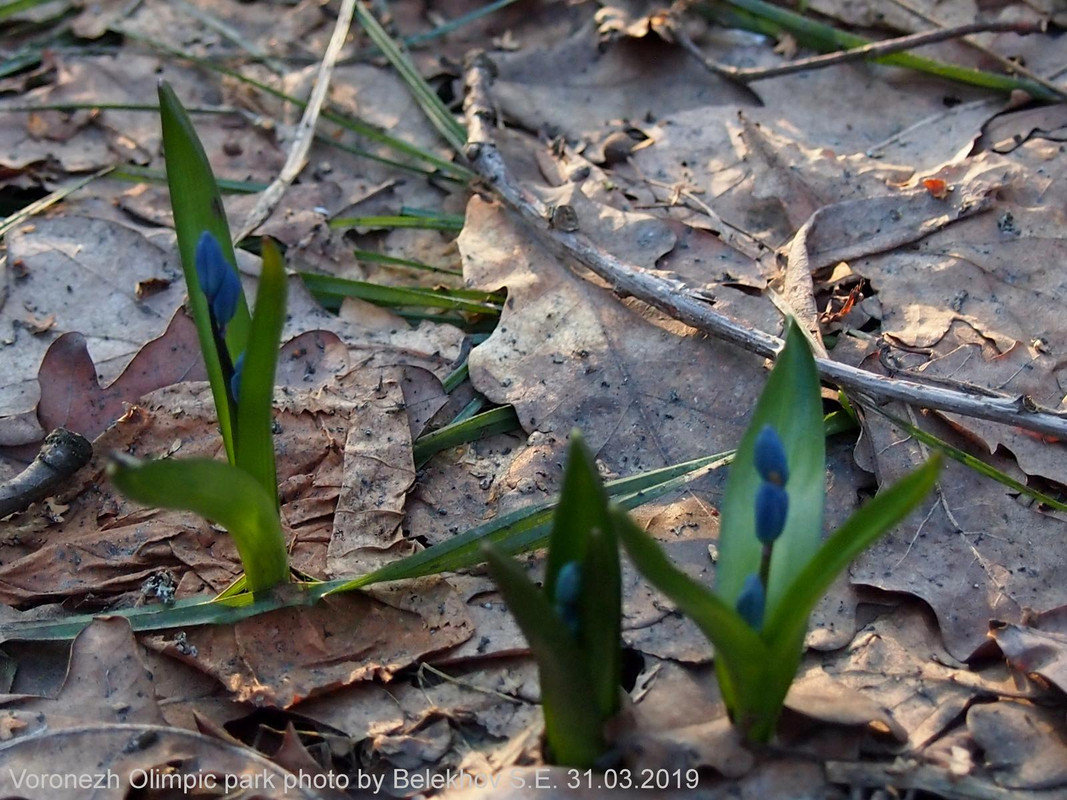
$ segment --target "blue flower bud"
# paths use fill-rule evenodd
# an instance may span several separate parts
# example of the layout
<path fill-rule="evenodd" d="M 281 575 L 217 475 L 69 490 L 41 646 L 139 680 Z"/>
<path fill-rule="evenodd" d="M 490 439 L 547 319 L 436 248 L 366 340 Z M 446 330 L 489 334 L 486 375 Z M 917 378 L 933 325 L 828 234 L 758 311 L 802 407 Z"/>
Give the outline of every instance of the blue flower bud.
<path fill-rule="evenodd" d="M 762 628 L 765 605 L 765 590 L 762 582 L 755 572 L 746 577 L 736 604 L 736 610 L 749 626 L 758 631 Z"/>
<path fill-rule="evenodd" d="M 758 489 L 755 504 L 755 525 L 757 538 L 764 545 L 771 545 L 782 533 L 787 516 L 789 503 L 788 494 L 782 487 L 773 483 L 765 482 Z"/>
<path fill-rule="evenodd" d="M 579 624 L 578 605 L 580 597 L 582 573 L 580 563 L 576 561 L 568 561 L 557 571 L 554 595 L 554 606 L 558 615 L 574 635 L 578 636 L 580 628 Z"/>
<path fill-rule="evenodd" d="M 207 298 L 213 321 L 221 334 L 236 312 L 238 300 L 241 295 L 241 284 L 236 272 L 226 260 L 218 241 L 210 232 L 204 231 L 199 238 L 196 250 L 195 265 L 200 288 Z"/>
<path fill-rule="evenodd" d="M 764 480 L 779 486 L 784 486 L 788 479 L 788 468 L 786 452 L 783 444 L 776 430 L 771 425 L 765 425 L 760 431 L 756 439 L 754 451 L 754 458 L 756 470 Z"/>
<path fill-rule="evenodd" d="M 234 372 L 230 379 L 230 386 L 232 397 L 236 401 L 239 396 L 240 388 L 245 357 L 245 352 L 241 352 L 238 356 L 234 366 Z"/>

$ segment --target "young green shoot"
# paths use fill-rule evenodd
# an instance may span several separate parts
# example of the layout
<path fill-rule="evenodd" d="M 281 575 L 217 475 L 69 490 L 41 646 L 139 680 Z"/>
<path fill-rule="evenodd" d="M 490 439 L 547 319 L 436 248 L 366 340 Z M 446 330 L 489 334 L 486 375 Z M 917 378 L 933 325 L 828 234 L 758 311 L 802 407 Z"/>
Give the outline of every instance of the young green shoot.
<path fill-rule="evenodd" d="M 621 675 L 621 576 L 613 522 L 609 516 L 607 496 L 590 453 L 576 431 L 572 436 L 559 504 L 554 514 L 543 590 L 536 588 L 519 565 L 492 545 L 484 549 L 489 569 L 538 662 L 546 737 L 550 759 L 556 763 L 579 768 L 591 768 L 603 758 L 607 749 L 604 726 L 619 710 Z"/>
<path fill-rule="evenodd" d="M 715 664 L 723 697 L 734 724 L 752 741 L 768 741 L 773 734 L 784 700 L 801 661 L 809 614 L 840 572 L 881 535 L 900 522 L 932 488 L 940 463 L 936 457 L 881 493 L 823 541 L 822 527 L 825 486 L 825 431 L 817 372 L 807 342 L 795 324 L 791 323 L 785 346 L 759 400 L 728 477 L 723 505 L 715 592 L 709 590 L 673 566 L 656 544 L 622 512 L 614 511 L 619 536 L 639 571 L 696 623 L 715 646 Z"/>
<path fill-rule="evenodd" d="M 189 304 L 197 327 L 229 463 L 205 459 L 168 459 L 145 462 L 120 453 L 112 459 L 108 472 L 115 486 L 131 499 L 146 505 L 193 511 L 226 528 L 233 537 L 244 569 L 243 587 L 256 594 L 289 580 L 288 554 L 279 514 L 276 471 L 271 428 L 274 382 L 286 302 L 287 278 L 279 250 L 269 239 L 262 242 L 262 266 L 254 312 L 250 317 L 236 268 L 230 234 L 215 180 L 201 145 L 176 95 L 164 84 L 159 87 L 166 162 L 180 253 L 189 291 Z"/>

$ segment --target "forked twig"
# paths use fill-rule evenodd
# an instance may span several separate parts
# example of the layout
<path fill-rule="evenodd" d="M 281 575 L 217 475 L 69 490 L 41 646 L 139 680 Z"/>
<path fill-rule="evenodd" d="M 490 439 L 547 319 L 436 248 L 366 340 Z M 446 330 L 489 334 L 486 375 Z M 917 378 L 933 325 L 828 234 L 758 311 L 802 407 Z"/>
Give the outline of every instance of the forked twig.
<path fill-rule="evenodd" d="M 476 54 L 467 60 L 465 108 L 469 134 L 465 155 L 488 187 L 550 248 L 577 261 L 608 282 L 619 297 L 632 296 L 690 326 L 763 357 L 774 358 L 784 345 L 781 339 L 720 314 L 695 295 L 683 282 L 669 280 L 635 265 L 626 264 L 578 232 L 569 232 L 550 225 L 552 210 L 514 179 L 495 144 L 493 134 L 494 116 L 490 94 L 493 66 L 485 54 Z M 895 400 L 912 405 L 995 421 L 1067 439 L 1067 416 L 1037 406 L 1029 396 L 976 395 L 943 387 L 881 376 L 822 357 L 815 359 L 821 378 L 873 403 Z"/>

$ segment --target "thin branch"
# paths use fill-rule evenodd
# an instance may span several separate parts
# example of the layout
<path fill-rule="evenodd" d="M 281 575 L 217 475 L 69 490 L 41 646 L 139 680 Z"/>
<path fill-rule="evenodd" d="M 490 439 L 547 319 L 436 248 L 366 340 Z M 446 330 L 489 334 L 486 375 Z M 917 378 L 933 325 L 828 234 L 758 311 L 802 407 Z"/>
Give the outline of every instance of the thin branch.
<path fill-rule="evenodd" d="M 800 59 L 771 67 L 738 68 L 708 60 L 680 25 L 671 27 L 671 34 L 683 49 L 702 64 L 708 71 L 725 78 L 746 84 L 753 82 L 846 63 L 877 58 L 939 42 L 954 39 L 981 32 L 1010 32 L 1025 34 L 1041 32 L 1041 27 L 1028 23 L 997 21 L 982 23 L 972 23 L 949 28 L 923 32 L 876 42 L 843 51 Z M 1063 96 L 1062 90 L 1057 90 L 1057 94 Z"/>
<path fill-rule="evenodd" d="M 1041 85 L 1062 99 L 1067 99 L 1067 91 L 1052 82 L 1020 64 L 984 45 L 971 39 L 964 38 L 963 43 L 980 53 L 997 61 L 1010 74 L 1016 74 Z M 929 24 L 943 29 L 944 24 L 935 18 L 925 13 L 904 0 L 890 0 L 897 6 Z"/>
<path fill-rule="evenodd" d="M 90 461 L 92 454 L 92 445 L 81 435 L 63 428 L 57 428 L 46 437 L 39 453 L 27 468 L 13 479 L 0 485 L 0 518 L 24 510 L 32 504 L 59 492 L 68 485 L 71 477 Z"/>
<path fill-rule="evenodd" d="M 355 0 L 343 0 L 331 38 L 319 68 L 314 87 L 299 124 L 286 162 L 279 175 L 263 193 L 241 226 L 234 238 L 235 243 L 247 237 L 272 213 L 289 187 L 306 165 L 308 152 L 314 139 L 318 119 L 327 95 L 333 70 L 350 29 L 355 9 Z"/>
<path fill-rule="evenodd" d="M 690 326 L 763 357 L 774 359 L 784 344 L 782 339 L 717 313 L 681 281 L 670 280 L 648 270 L 625 263 L 578 232 L 567 232 L 550 226 L 551 210 L 513 177 L 494 143 L 493 126 L 494 118 L 490 93 L 492 64 L 483 53 L 469 59 L 466 74 L 467 96 L 464 104 L 470 138 L 464 154 L 488 187 L 550 248 L 581 263 L 610 284 L 618 297 L 632 296 Z M 977 395 L 913 381 L 884 377 L 822 357 L 815 359 L 821 378 L 871 402 L 897 400 L 911 405 L 995 421 L 1067 439 L 1067 416 L 1037 406 L 1029 396 L 1018 397 Z"/>

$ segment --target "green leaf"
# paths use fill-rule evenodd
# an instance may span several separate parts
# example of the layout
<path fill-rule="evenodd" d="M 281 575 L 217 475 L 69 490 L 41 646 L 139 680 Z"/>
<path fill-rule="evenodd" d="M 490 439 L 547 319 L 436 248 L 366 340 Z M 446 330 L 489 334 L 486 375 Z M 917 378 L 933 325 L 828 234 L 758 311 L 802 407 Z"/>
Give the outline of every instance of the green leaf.
<path fill-rule="evenodd" d="M 274 384 L 282 329 L 285 319 L 287 278 L 283 261 L 276 245 L 271 240 L 263 238 L 262 266 L 239 389 L 237 415 L 236 465 L 256 479 L 267 494 L 274 498 L 277 508 L 277 483 L 273 437 L 272 433 Z"/>
<path fill-rule="evenodd" d="M 558 573 L 565 564 L 575 562 L 580 565 L 582 578 L 579 594 L 579 636 L 594 685 L 602 720 L 611 716 L 617 711 L 621 672 L 621 578 L 612 518 L 608 515 L 608 499 L 592 455 L 579 431 L 571 431 L 567 461 L 559 499 L 554 513 L 545 571 L 544 592 L 549 599 L 556 597 Z"/>
<path fill-rule="evenodd" d="M 757 705 L 752 696 L 760 693 L 760 676 L 767 663 L 769 652 L 764 640 L 750 627 L 734 609 L 713 592 L 675 567 L 652 538 L 646 534 L 622 510 L 615 508 L 611 512 L 615 520 L 615 529 L 633 563 L 646 579 L 675 603 L 684 614 L 692 619 L 715 647 L 716 666 L 720 676 L 720 688 L 727 706 L 733 711 L 746 709 Z"/>
<path fill-rule="evenodd" d="M 580 596 L 582 649 L 592 681 L 594 694 L 602 719 L 607 720 L 618 712 L 622 677 L 621 623 L 622 603 L 619 547 L 613 526 L 610 522 L 605 529 L 595 528 L 589 531 L 586 556 L 582 565 L 583 577 Z"/>
<path fill-rule="evenodd" d="M 496 316 L 500 314 L 502 304 L 487 293 L 472 293 L 467 290 L 429 289 L 410 287 L 388 286 L 308 272 L 299 272 L 300 276 L 309 290 L 317 295 L 341 297 L 353 297 L 380 305 L 392 307 L 411 307 L 440 308 Z M 472 294 L 477 299 L 469 299 Z"/>
<path fill-rule="evenodd" d="M 370 573 L 341 583 L 334 591 L 348 591 L 383 582 L 406 579 L 456 570 L 483 562 L 481 547 L 484 542 L 496 544 L 509 553 L 524 552 L 546 544 L 554 502 L 546 502 L 517 510 L 499 517 L 422 551 L 386 565 Z M 607 489 L 620 505 L 631 508 L 680 488 L 701 470 L 717 467 L 729 459 L 730 453 L 710 456 L 607 483 Z"/>
<path fill-rule="evenodd" d="M 727 480 L 721 515 L 718 565 L 716 575 L 716 592 L 731 608 L 736 602 L 746 576 L 759 571 L 763 548 L 756 536 L 754 511 L 757 492 L 762 482 L 754 466 L 754 445 L 760 430 L 766 425 L 773 426 L 784 445 L 788 460 L 789 478 L 785 487 L 789 495 L 789 509 L 783 532 L 774 545 L 767 590 L 766 613 L 771 616 L 782 600 L 785 589 L 818 549 L 822 540 L 825 485 L 825 432 L 819 381 L 813 358 L 803 335 L 791 320 L 784 349 L 780 354 L 757 403 Z"/>
<path fill-rule="evenodd" d="M 108 465 L 108 474 L 115 486 L 127 497 L 148 506 L 191 511 L 221 525 L 233 536 L 246 575 L 249 591 L 256 592 L 269 589 L 288 580 L 289 573 L 286 545 L 274 497 L 266 493 L 258 481 L 245 471 L 224 462 L 207 459 L 168 459 L 153 461 L 141 461 L 121 454 Z"/>
<path fill-rule="evenodd" d="M 338 217 L 330 220 L 329 227 L 334 228 L 405 229 L 423 229 L 459 232 L 464 227 L 465 219 L 463 215 L 447 215 L 441 214 L 433 216 L 425 214 L 409 214 L 407 215 L 388 215 L 353 217 Z"/>
<path fill-rule="evenodd" d="M 356 0 L 355 11 L 357 18 L 371 39 L 378 47 L 396 70 L 429 120 L 448 143 L 458 153 L 462 153 L 466 143 L 467 133 L 464 127 L 447 108 L 435 92 L 423 78 L 409 58 L 372 15 L 363 3 Z"/>
<path fill-rule="evenodd" d="M 519 430 L 521 426 L 512 406 L 502 406 L 462 419 L 458 419 L 436 430 L 419 437 L 413 445 L 414 462 L 417 468 L 424 466 L 437 452 L 495 434 Z"/>
<path fill-rule="evenodd" d="M 461 275 L 461 271 L 450 268 L 439 267 L 425 264 L 417 261 L 391 256 L 376 252 L 356 249 L 353 253 L 357 260 L 372 263 L 379 263 L 384 265 L 406 267 L 419 270 L 455 275 Z"/>
<path fill-rule="evenodd" d="M 574 637 L 560 619 L 545 594 L 530 582 L 522 568 L 513 560 L 488 545 L 483 551 L 490 572 L 538 662 L 546 736 L 554 763 L 580 768 L 591 768 L 604 752 L 603 719 L 597 705 L 591 678 L 586 668 L 586 659 Z"/>
<path fill-rule="evenodd" d="M 889 419 L 894 425 L 925 444 L 938 450 L 947 456 L 980 474 L 1055 510 L 1067 512 L 1067 504 L 1016 480 L 1008 475 L 967 452 L 953 446 L 936 436 L 887 411 L 885 408 L 871 404 L 871 410 Z"/>
<path fill-rule="evenodd" d="M 823 52 L 852 49 L 868 44 L 871 40 L 846 32 L 762 0 L 714 0 L 700 5 L 699 10 L 725 25 L 741 27 L 771 36 L 778 36 L 783 30 L 788 32 L 802 45 Z M 962 83 L 1005 92 L 1021 89 L 1037 99 L 1057 102 L 1062 99 L 1046 87 L 1028 78 L 1001 74 L 959 66 L 905 52 L 870 59 L 877 62 L 912 69 Z"/>
<path fill-rule="evenodd" d="M 496 541 L 510 553 L 536 548 L 546 542 L 553 503 L 542 503 L 515 511 L 432 547 L 357 578 L 344 578 L 300 587 L 301 591 L 285 600 L 252 598 L 246 594 L 214 599 L 192 598 L 169 607 L 144 607 L 120 612 L 130 618 L 135 631 L 160 630 L 188 625 L 231 622 L 281 607 L 312 604 L 328 594 L 354 590 L 377 583 L 427 575 L 481 563 L 484 559 L 479 547 L 486 541 Z M 634 507 L 680 488 L 703 470 L 716 468 L 730 460 L 733 450 L 610 482 L 606 486 L 622 506 Z M 0 623 L 0 640 L 69 640 L 92 621 L 94 614 L 84 614 L 58 620 Z"/>
<path fill-rule="evenodd" d="M 551 597 L 555 595 L 557 573 L 563 565 L 572 561 L 584 563 L 589 544 L 589 532 L 594 529 L 608 531 L 612 523 L 608 515 L 607 497 L 595 466 L 594 460 L 579 431 L 573 430 L 570 435 L 570 442 L 560 495 L 554 516 L 545 571 L 545 592 Z"/>
<path fill-rule="evenodd" d="M 210 322 L 206 298 L 200 289 L 195 266 L 197 242 L 204 231 L 212 232 L 222 248 L 224 256 L 236 270 L 236 260 L 220 195 L 207 157 L 189 118 L 176 95 L 166 82 L 161 82 L 158 90 L 167 176 L 182 266 L 189 293 L 189 305 L 196 325 L 225 446 L 231 464 L 236 462 L 233 423 L 235 417 Z M 242 292 L 235 316 L 227 325 L 226 341 L 231 364 L 245 348 L 250 320 L 247 304 Z"/>
<path fill-rule="evenodd" d="M 920 503 L 934 485 L 941 463 L 940 457 L 936 455 L 852 514 L 824 543 L 788 586 L 778 607 L 768 615 L 763 635 L 777 649 L 785 647 L 789 641 L 803 640 L 810 612 L 840 572 L 879 537 L 896 525 Z"/>

